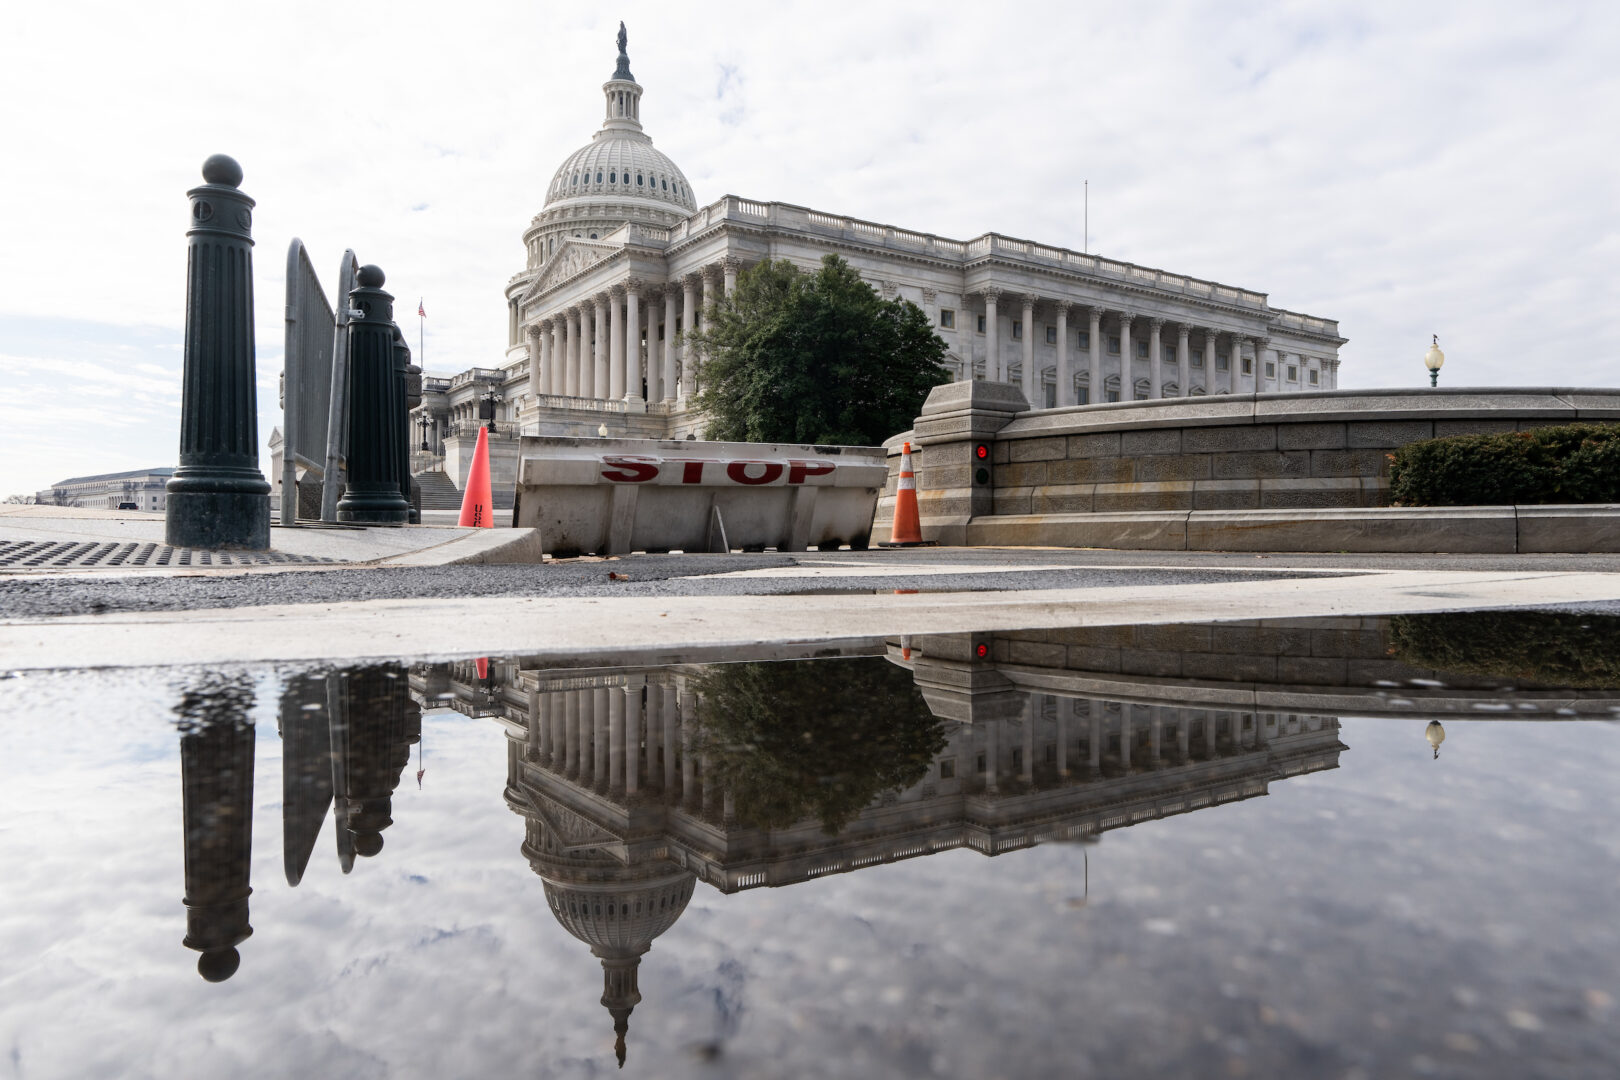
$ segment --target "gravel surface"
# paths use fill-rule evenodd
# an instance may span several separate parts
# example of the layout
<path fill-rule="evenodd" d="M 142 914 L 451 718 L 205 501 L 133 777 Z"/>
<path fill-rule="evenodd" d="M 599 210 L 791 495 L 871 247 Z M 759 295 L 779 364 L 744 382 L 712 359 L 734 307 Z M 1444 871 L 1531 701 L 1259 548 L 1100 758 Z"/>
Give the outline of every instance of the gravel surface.
<path fill-rule="evenodd" d="M 207 609 L 278 604 L 324 604 L 379 599 L 527 596 L 544 597 L 774 595 L 839 592 L 1018 590 L 1196 583 L 1299 576 L 1313 571 L 1255 565 L 1253 557 L 1236 567 L 1096 567 L 1088 551 L 960 552 L 942 553 L 877 553 L 829 558 L 766 554 L 632 556 L 619 559 L 561 560 L 537 566 L 455 566 L 424 568 L 367 568 L 261 573 L 212 572 L 190 575 L 83 575 L 0 579 L 0 618 L 32 618 L 93 613 Z M 725 577 L 734 571 L 802 567 L 806 574 L 780 577 Z M 906 573 L 909 569 L 943 563 L 953 568 L 951 573 Z M 872 576 L 867 568 L 884 566 L 886 560 L 896 573 Z M 1043 569 L 988 571 L 1022 564 Z M 856 575 L 839 574 L 853 565 L 865 572 Z"/>

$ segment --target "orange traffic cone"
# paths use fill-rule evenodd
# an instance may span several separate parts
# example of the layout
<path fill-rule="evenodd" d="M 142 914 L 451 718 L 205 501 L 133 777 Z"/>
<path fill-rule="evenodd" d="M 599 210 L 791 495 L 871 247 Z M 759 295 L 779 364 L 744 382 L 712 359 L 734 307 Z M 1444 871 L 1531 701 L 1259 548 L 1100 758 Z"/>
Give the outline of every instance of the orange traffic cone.
<path fill-rule="evenodd" d="M 475 669 L 477 677 L 481 680 L 486 680 L 489 676 L 489 661 L 488 657 L 480 657 L 475 659 Z"/>
<path fill-rule="evenodd" d="M 904 442 L 890 541 L 885 546 L 907 546 L 928 544 L 921 535 L 916 486 L 912 463 L 910 442 Z"/>
<path fill-rule="evenodd" d="M 462 527 L 494 527 L 487 428 L 479 427 L 473 459 L 470 467 L 458 524 Z"/>

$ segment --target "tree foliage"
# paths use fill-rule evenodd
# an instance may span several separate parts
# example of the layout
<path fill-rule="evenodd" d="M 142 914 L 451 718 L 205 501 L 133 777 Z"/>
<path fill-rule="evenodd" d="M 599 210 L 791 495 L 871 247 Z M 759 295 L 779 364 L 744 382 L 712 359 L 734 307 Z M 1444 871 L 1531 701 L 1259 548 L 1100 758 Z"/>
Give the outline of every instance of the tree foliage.
<path fill-rule="evenodd" d="M 813 816 L 832 835 L 886 791 L 899 790 L 921 781 L 946 741 L 943 724 L 929 710 L 909 671 L 879 658 L 827 661 L 814 660 L 714 666 L 696 682 L 701 704 L 693 751 L 709 755 L 707 779 L 731 790 L 740 819 L 758 828 L 783 828 Z"/>
<path fill-rule="evenodd" d="M 885 300 L 840 257 L 827 254 L 816 272 L 807 274 L 785 260 L 765 261 L 739 274 L 735 288 L 706 311 L 704 328 L 687 336 L 706 353 L 697 404 L 711 418 L 705 432 L 709 439 L 736 441 L 876 445 L 911 426 L 930 388 L 949 379 L 942 362 L 947 350 L 921 309 L 904 299 Z"/>
<path fill-rule="evenodd" d="M 1616 655 L 1615 642 L 1620 639 L 1620 617 L 1599 614 L 1527 611 L 1480 611 L 1392 616 L 1391 621 L 1391 654 L 1403 663 L 1451 674 L 1500 678 L 1519 685 L 1530 684 L 1562 688 L 1593 689 L 1620 689 L 1620 656 Z"/>

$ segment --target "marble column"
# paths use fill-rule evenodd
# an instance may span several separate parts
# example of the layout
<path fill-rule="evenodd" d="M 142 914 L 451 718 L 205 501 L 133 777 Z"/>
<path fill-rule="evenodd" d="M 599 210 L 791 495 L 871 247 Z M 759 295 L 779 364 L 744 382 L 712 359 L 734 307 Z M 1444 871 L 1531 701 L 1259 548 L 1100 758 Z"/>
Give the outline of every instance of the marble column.
<path fill-rule="evenodd" d="M 625 791 L 627 796 L 635 796 L 638 792 L 641 767 L 642 731 L 643 720 L 642 685 L 635 685 L 627 689 L 625 696 L 625 740 L 624 749 Z"/>
<path fill-rule="evenodd" d="M 543 319 L 538 324 L 541 365 L 541 393 L 548 396 L 555 394 L 555 366 L 552 345 L 553 333 L 550 319 Z"/>
<path fill-rule="evenodd" d="M 593 298 L 593 341 L 590 365 L 591 370 L 590 383 L 593 398 L 601 398 L 606 396 L 606 374 L 608 362 L 608 344 L 607 325 L 610 297 L 604 292 Z"/>
<path fill-rule="evenodd" d="M 1151 762 L 1150 767 L 1157 768 L 1161 766 L 1162 762 L 1163 707 L 1155 706 L 1150 709 L 1150 744 Z"/>
<path fill-rule="evenodd" d="M 1133 370 L 1134 358 L 1131 337 L 1132 314 L 1128 312 L 1119 312 L 1119 320 L 1121 348 L 1120 397 L 1122 401 L 1134 400 L 1135 392 L 1135 383 Z"/>
<path fill-rule="evenodd" d="M 1057 749 L 1057 763 L 1059 775 L 1066 778 L 1070 775 L 1069 760 L 1068 729 L 1067 725 L 1068 717 L 1068 711 L 1072 706 L 1069 701 L 1059 700 L 1056 721 Z"/>
<path fill-rule="evenodd" d="M 1218 379 L 1216 369 L 1216 336 L 1213 330 L 1205 329 L 1203 342 L 1204 374 L 1206 393 L 1213 394 L 1218 388 Z"/>
<path fill-rule="evenodd" d="M 1191 396 L 1191 387 L 1190 346 L 1189 342 L 1190 328 L 1187 324 L 1183 323 L 1178 325 L 1177 350 L 1177 369 L 1178 393 L 1181 397 Z"/>
<path fill-rule="evenodd" d="M 679 707 L 679 734 L 681 789 L 681 804 L 689 809 L 695 805 L 696 799 L 695 769 L 691 748 L 693 726 L 695 715 L 695 695 L 689 691 L 681 690 L 678 695 Z"/>
<path fill-rule="evenodd" d="M 1120 759 L 1122 768 L 1128 773 L 1131 766 L 1131 756 L 1133 732 L 1132 704 L 1122 702 L 1120 712 Z"/>
<path fill-rule="evenodd" d="M 1075 401 L 1074 388 L 1070 360 L 1067 323 L 1069 304 L 1061 301 L 1056 304 L 1057 353 L 1055 369 L 1056 385 L 1056 406 L 1063 407 L 1073 405 Z"/>
<path fill-rule="evenodd" d="M 1162 346 L 1162 329 L 1165 319 L 1152 316 L 1149 320 L 1149 378 L 1150 384 L 1149 397 L 1156 400 L 1163 397 Z"/>
<path fill-rule="evenodd" d="M 626 733 L 626 695 L 619 687 L 608 690 L 609 734 L 607 752 L 608 780 L 610 789 L 616 792 L 624 790 L 626 784 L 624 766 L 626 759 L 625 749 Z"/>
<path fill-rule="evenodd" d="M 1021 753 L 1022 761 L 1021 778 L 1026 786 L 1033 786 L 1034 731 L 1038 714 L 1037 703 L 1033 696 L 1027 696 L 1025 702 L 1021 722 L 1023 727 Z"/>
<path fill-rule="evenodd" d="M 1038 400 L 1036 395 L 1040 385 L 1035 373 L 1034 352 L 1034 321 L 1033 314 L 1036 298 L 1028 293 L 1021 296 L 1021 327 L 1023 339 L 1022 358 L 1022 388 L 1026 399 L 1032 408 L 1040 408 L 1044 406 L 1044 400 Z"/>
<path fill-rule="evenodd" d="M 528 691 L 527 698 L 525 745 L 525 758 L 529 761 L 540 761 L 545 751 L 545 738 L 547 730 L 542 711 L 541 694 L 537 691 Z"/>
<path fill-rule="evenodd" d="M 578 308 L 568 308 L 563 313 L 562 349 L 563 363 L 566 373 L 566 394 L 571 397 L 578 397 L 581 390 L 576 351 L 578 331 Z"/>
<path fill-rule="evenodd" d="M 688 344 L 685 339 L 686 332 L 693 329 L 696 310 L 696 295 L 698 280 L 697 275 L 687 274 L 682 278 L 682 314 L 681 371 L 678 390 L 679 399 L 684 402 L 693 393 L 694 387 L 695 357 L 695 346 Z"/>
<path fill-rule="evenodd" d="M 562 313 L 558 312 L 549 320 L 551 341 L 548 354 L 552 395 L 567 396 L 565 355 L 562 344 L 563 332 L 562 326 L 563 320 Z"/>
<path fill-rule="evenodd" d="M 993 793 L 999 791 L 999 764 L 998 757 L 999 731 L 1004 721 L 993 718 L 986 726 L 986 746 L 985 753 L 986 759 L 985 782 L 986 790 Z"/>
<path fill-rule="evenodd" d="M 998 337 L 998 318 L 997 305 L 1000 291 L 993 289 L 986 289 L 981 292 L 985 303 L 986 337 L 986 380 L 997 382 L 1006 381 L 1002 367 Z"/>
<path fill-rule="evenodd" d="M 1269 349 L 1270 343 L 1268 339 L 1258 336 L 1254 341 L 1255 361 L 1255 370 L 1257 385 L 1262 391 L 1272 392 L 1277 391 L 1280 369 L 1275 377 L 1268 377 L 1266 373 L 1266 353 Z"/>
<path fill-rule="evenodd" d="M 528 327 L 525 335 L 528 357 L 528 392 L 537 397 L 543 393 L 543 376 L 542 353 L 540 342 L 541 331 L 538 325 Z"/>
<path fill-rule="evenodd" d="M 1190 760 L 1190 743 L 1191 713 L 1188 709 L 1178 710 L 1177 737 L 1178 758 L 1181 763 L 1185 763 Z"/>
<path fill-rule="evenodd" d="M 560 771 L 566 769 L 567 760 L 568 738 L 566 726 L 567 714 L 567 697 L 566 693 L 552 692 L 546 694 L 550 727 L 549 744 L 551 748 L 548 763 L 551 768 Z"/>
<path fill-rule="evenodd" d="M 678 709 L 676 698 L 676 689 L 672 686 L 654 687 L 653 691 L 662 697 L 663 746 L 664 750 L 663 773 L 663 788 L 666 796 L 674 791 L 676 782 Z"/>
<path fill-rule="evenodd" d="M 1100 308 L 1093 306 L 1089 309 L 1088 362 L 1088 403 L 1095 404 L 1106 402 L 1105 380 L 1102 369 L 1102 335 L 1101 322 L 1102 312 Z"/>
<path fill-rule="evenodd" d="M 743 263 L 739 257 L 729 255 L 722 258 L 721 263 L 723 274 L 724 295 L 729 295 L 733 293 L 736 287 L 737 277 Z"/>
<path fill-rule="evenodd" d="M 661 779 L 657 771 L 659 764 L 659 751 L 662 745 L 663 727 L 663 715 L 662 708 L 663 698 L 662 689 L 658 684 L 650 683 L 645 688 L 646 764 L 649 786 L 661 787 Z"/>
<path fill-rule="evenodd" d="M 677 301 L 676 290 L 673 284 L 667 284 L 663 290 L 664 308 L 664 332 L 659 400 L 668 402 L 676 399 L 676 358 L 675 349 L 677 313 Z"/>
<path fill-rule="evenodd" d="M 565 773 L 568 778 L 575 779 L 579 777 L 583 766 L 582 747 L 582 691 L 572 690 L 563 692 L 566 700 L 564 725 L 567 745 L 565 768 Z"/>
<path fill-rule="evenodd" d="M 720 269 L 714 266 L 703 268 L 701 280 L 701 292 L 699 300 L 700 310 L 699 321 L 701 325 L 707 320 L 709 308 L 717 302 L 721 279 Z M 694 376 L 694 388 L 700 379 L 703 359 L 700 354 Z"/>
<path fill-rule="evenodd" d="M 624 384 L 626 344 L 624 305 L 626 291 L 623 285 L 612 286 L 609 319 L 610 353 L 608 369 L 608 384 L 603 397 L 620 400 L 626 392 Z"/>
<path fill-rule="evenodd" d="M 1233 334 L 1231 340 L 1229 361 L 1230 365 L 1229 375 L 1233 381 L 1233 390 L 1245 392 L 1254 389 L 1253 381 L 1246 381 L 1242 373 L 1242 353 L 1245 341 L 1240 335 Z"/>
<path fill-rule="evenodd" d="M 592 779 L 599 789 L 608 781 L 610 726 L 611 719 L 610 690 L 604 687 L 589 691 L 592 728 Z"/>
<path fill-rule="evenodd" d="M 643 400 L 642 380 L 641 293 L 644 283 L 640 279 L 630 278 L 625 283 L 626 309 L 626 346 L 624 354 L 625 369 L 622 376 L 623 387 L 615 397 L 621 397 L 632 406 L 640 404 Z"/>
<path fill-rule="evenodd" d="M 1088 768 L 1091 775 L 1096 776 L 1100 771 L 1101 759 L 1102 727 L 1104 703 L 1101 699 L 1094 699 L 1091 703 L 1091 711 L 1089 719 L 1088 744 Z"/>

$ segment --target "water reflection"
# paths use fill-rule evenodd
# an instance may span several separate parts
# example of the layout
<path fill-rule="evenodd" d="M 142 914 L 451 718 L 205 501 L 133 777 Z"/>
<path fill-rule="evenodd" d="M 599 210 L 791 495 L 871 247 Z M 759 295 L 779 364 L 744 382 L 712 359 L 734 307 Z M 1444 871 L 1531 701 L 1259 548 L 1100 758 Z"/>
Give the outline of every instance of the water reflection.
<path fill-rule="evenodd" d="M 1110 830 L 1267 794 L 1274 782 L 1340 765 L 1340 714 L 1428 718 L 1425 735 L 1437 759 L 1446 719 L 1612 717 L 1620 698 L 1594 677 L 1580 690 L 1556 686 L 1516 659 L 1512 682 L 1530 687 L 1505 696 L 1503 670 L 1438 671 L 1414 642 L 1445 638 L 1412 620 L 1352 619 L 944 635 L 817 646 L 818 659 L 783 659 L 795 650 L 761 649 L 771 662 L 725 663 L 716 658 L 632 657 L 590 666 L 544 658 L 377 665 L 288 678 L 277 713 L 283 753 L 283 852 L 288 885 L 301 882 L 331 808 L 339 866 L 378 854 L 393 820 L 393 797 L 421 731 L 423 709 L 447 708 L 500 723 L 507 737 L 506 805 L 524 819 L 523 855 L 540 881 L 553 918 L 598 960 L 619 1063 L 624 1065 L 641 961 L 683 915 L 699 881 L 721 893 L 780 886 L 965 847 L 990 857 L 1048 842 L 1093 842 Z M 247 935 L 253 767 L 252 690 L 245 682 L 212 680 L 187 688 L 181 700 L 188 937 L 205 979 L 229 978 Z M 1569 624 L 1588 641 L 1594 619 Z"/>

